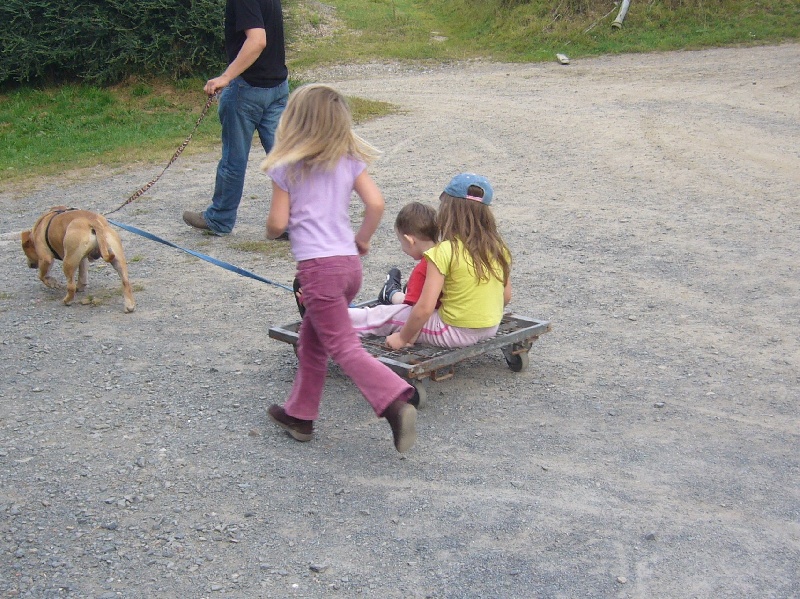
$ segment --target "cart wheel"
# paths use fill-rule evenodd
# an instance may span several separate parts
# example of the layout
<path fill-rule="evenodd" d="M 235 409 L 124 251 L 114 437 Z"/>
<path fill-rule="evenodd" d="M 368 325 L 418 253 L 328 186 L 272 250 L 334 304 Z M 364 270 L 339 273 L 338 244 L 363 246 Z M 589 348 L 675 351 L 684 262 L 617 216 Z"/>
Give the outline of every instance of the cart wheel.
<path fill-rule="evenodd" d="M 424 381 L 420 380 L 410 380 L 409 383 L 414 386 L 417 392 L 419 399 L 417 409 L 423 409 L 427 404 L 427 389 Z"/>
<path fill-rule="evenodd" d="M 527 352 L 523 352 L 518 354 L 504 354 L 508 367 L 514 372 L 521 372 L 527 369 L 529 364 L 529 357 Z"/>

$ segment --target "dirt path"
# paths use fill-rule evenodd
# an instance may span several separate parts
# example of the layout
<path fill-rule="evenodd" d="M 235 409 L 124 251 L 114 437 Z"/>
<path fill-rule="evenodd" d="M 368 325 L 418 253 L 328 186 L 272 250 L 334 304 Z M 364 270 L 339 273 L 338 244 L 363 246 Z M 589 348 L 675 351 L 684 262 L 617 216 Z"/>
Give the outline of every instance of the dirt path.
<path fill-rule="evenodd" d="M 512 374 L 498 352 L 460 364 L 454 379 L 431 384 L 430 406 L 420 414 L 418 445 L 404 458 L 394 452 L 387 424 L 375 418 L 350 382 L 333 368 L 315 441 L 301 446 L 269 426 L 264 408 L 286 396 L 296 368 L 290 347 L 267 338 L 267 327 L 295 319 L 291 295 L 123 231 L 139 308 L 125 316 L 115 274 L 109 267 L 92 267 L 89 290 L 97 305 L 63 306 L 26 266 L 15 236 L 49 206 L 62 203 L 102 211 L 114 207 L 158 171 L 158 166 L 95 174 L 89 179 L 49 185 L 22 197 L 0 192 L 0 351 L 0 596 L 149 597 L 700 597 L 800 597 L 798 414 L 800 368 L 800 44 L 775 47 L 627 56 L 538 65 L 456 64 L 424 69 L 375 64 L 317 74 L 347 93 L 396 103 L 403 112 L 358 127 L 385 155 L 371 170 L 387 197 L 387 215 L 365 264 L 365 298 L 375 293 L 388 266 L 412 267 L 396 246 L 390 225 L 399 207 L 413 198 L 432 201 L 456 171 L 479 170 L 496 184 L 495 214 L 514 255 L 514 312 L 553 321 L 553 330 L 532 347 L 529 371 Z M 266 252 L 245 251 L 261 238 L 268 197 L 266 178 L 252 167 L 235 235 L 222 239 L 199 236 L 179 222 L 183 208 L 203 208 L 213 183 L 216 155 L 181 159 L 155 189 L 116 218 L 287 284 L 294 269 L 284 245 L 271 244 Z"/>

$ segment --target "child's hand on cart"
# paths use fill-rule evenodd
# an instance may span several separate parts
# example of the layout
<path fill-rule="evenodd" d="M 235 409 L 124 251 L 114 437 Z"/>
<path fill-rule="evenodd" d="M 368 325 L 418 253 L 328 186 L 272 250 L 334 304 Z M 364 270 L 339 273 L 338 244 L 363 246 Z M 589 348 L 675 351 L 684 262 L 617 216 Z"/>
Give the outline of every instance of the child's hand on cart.
<path fill-rule="evenodd" d="M 389 348 L 394 350 L 398 350 L 413 346 L 413 343 L 407 342 L 401 337 L 400 332 L 396 332 L 386 337 L 386 344 Z"/>

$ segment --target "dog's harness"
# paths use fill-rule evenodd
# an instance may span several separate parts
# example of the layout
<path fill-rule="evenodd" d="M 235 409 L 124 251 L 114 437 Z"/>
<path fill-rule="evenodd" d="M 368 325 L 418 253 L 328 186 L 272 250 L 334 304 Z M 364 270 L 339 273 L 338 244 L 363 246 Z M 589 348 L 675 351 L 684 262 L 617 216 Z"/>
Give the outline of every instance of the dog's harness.
<path fill-rule="evenodd" d="M 51 217 L 48 221 L 45 232 L 45 240 L 47 245 L 55 259 L 61 261 L 62 259 L 55 250 L 51 244 L 49 238 L 49 231 L 52 221 L 56 216 L 65 212 L 76 210 L 76 208 L 69 208 L 61 210 L 57 210 L 53 212 Z"/>

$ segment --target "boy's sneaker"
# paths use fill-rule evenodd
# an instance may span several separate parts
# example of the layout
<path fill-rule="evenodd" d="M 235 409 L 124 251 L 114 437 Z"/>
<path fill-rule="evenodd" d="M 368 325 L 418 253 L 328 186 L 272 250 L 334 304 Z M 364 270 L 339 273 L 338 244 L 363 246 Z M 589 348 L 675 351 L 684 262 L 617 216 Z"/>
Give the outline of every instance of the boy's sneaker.
<path fill-rule="evenodd" d="M 287 433 L 295 439 L 302 442 L 306 442 L 311 440 L 313 436 L 313 421 L 297 419 L 287 414 L 282 406 L 276 405 L 271 405 L 268 410 L 269 417 L 280 427 L 287 431 Z"/>
<path fill-rule="evenodd" d="M 400 270 L 395 267 L 390 269 L 387 275 L 385 283 L 378 295 L 378 302 L 385 305 L 391 305 L 391 298 L 394 293 L 402 290 L 401 275 Z"/>

